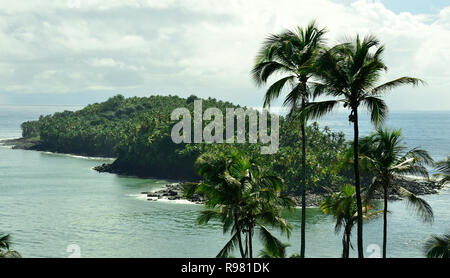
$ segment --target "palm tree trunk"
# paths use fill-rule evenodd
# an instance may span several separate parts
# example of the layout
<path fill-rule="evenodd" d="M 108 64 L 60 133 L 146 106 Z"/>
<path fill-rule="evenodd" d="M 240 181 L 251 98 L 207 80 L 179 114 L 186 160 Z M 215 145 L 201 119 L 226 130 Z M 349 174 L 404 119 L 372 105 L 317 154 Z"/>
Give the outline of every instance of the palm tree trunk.
<path fill-rule="evenodd" d="M 384 207 L 383 218 L 384 223 L 383 230 L 383 258 L 386 258 L 387 240 L 387 220 L 388 202 L 388 186 L 389 185 L 385 184 L 384 189 Z"/>
<path fill-rule="evenodd" d="M 253 258 L 252 249 L 252 229 L 249 229 L 248 235 L 249 239 L 249 258 Z"/>
<path fill-rule="evenodd" d="M 346 249 L 345 258 L 349 258 L 350 249 L 351 233 L 351 226 L 349 230 L 347 227 L 345 234 L 346 232 Z"/>
<path fill-rule="evenodd" d="M 238 223 L 238 219 L 236 214 L 234 214 L 234 218 L 236 229 L 238 231 L 236 231 L 238 239 L 240 253 L 242 258 L 245 258 L 245 255 L 242 244 L 241 231 Z"/>
<path fill-rule="evenodd" d="M 302 198 L 301 203 L 302 201 L 302 209 L 301 230 L 301 246 L 300 257 L 303 258 L 305 257 L 305 251 L 306 223 L 306 139 L 305 124 L 303 123 L 301 124 L 302 140 L 302 191 L 301 189 Z"/>
<path fill-rule="evenodd" d="M 248 233 L 243 232 L 245 233 L 245 250 L 244 257 L 247 258 L 248 258 L 248 252 L 249 248 L 248 241 Z"/>
<path fill-rule="evenodd" d="M 358 254 L 358 258 L 364 258 L 363 245 L 363 225 L 362 208 L 361 191 L 360 184 L 359 161 L 359 147 L 358 149 L 359 141 L 358 116 L 358 112 L 357 108 L 352 110 L 354 118 L 353 117 L 354 123 L 354 164 L 355 184 L 357 204 L 357 236 Z"/>
<path fill-rule="evenodd" d="M 346 258 L 347 248 L 347 239 L 345 231 L 342 239 L 343 250 L 342 254 L 342 258 Z"/>

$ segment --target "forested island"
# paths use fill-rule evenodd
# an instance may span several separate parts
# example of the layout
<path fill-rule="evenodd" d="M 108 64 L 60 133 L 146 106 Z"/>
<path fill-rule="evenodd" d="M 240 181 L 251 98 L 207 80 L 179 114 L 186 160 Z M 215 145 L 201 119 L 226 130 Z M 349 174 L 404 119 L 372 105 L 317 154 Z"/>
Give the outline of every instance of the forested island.
<path fill-rule="evenodd" d="M 173 143 L 170 136 L 172 127 L 177 121 L 171 121 L 170 114 L 176 108 L 185 107 L 192 112 L 194 100 L 199 99 L 193 95 L 187 98 L 175 96 L 157 96 L 124 98 L 121 94 L 104 102 L 92 104 L 78 111 L 67 111 L 41 116 L 38 120 L 25 122 L 21 125 L 23 138 L 8 142 L 17 148 L 100 157 L 115 157 L 114 163 L 100 165 L 94 169 L 102 172 L 106 172 L 143 177 L 149 177 L 188 181 L 196 181 L 201 178 L 195 168 L 195 161 L 201 154 L 230 152 L 237 150 L 256 158 L 283 177 L 289 193 L 297 198 L 300 193 L 301 144 L 300 121 L 287 121 L 286 117 L 280 116 L 280 147 L 277 153 L 269 155 L 262 155 L 259 150 L 260 144 L 197 144 Z M 308 186 L 307 205 L 320 205 L 320 196 L 327 192 L 324 188 L 338 189 L 343 185 L 352 183 L 353 173 L 347 157 L 350 146 L 341 132 L 333 132 L 327 127 L 322 128 L 316 123 L 312 123 L 306 129 L 307 140 L 310 151 L 307 155 L 308 171 L 311 182 Z M 413 180 L 404 178 L 400 181 L 402 185 L 415 194 L 427 194 L 436 193 L 439 185 L 432 181 Z M 241 106 L 210 98 L 203 100 L 203 108 L 216 107 L 223 111 L 227 108 L 236 108 Z M 372 178 L 371 174 L 363 171 L 362 176 L 363 184 L 368 185 Z M 399 198 L 393 193 L 389 198 L 394 199 Z"/>

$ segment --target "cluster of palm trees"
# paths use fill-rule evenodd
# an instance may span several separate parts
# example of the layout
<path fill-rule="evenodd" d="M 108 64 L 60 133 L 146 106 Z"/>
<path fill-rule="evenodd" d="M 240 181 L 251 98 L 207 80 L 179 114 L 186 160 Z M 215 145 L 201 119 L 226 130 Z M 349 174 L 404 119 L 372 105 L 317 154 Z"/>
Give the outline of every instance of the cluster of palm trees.
<path fill-rule="evenodd" d="M 356 218 L 357 230 L 357 249 L 359 258 L 364 258 L 363 239 L 363 220 L 367 207 L 364 203 L 360 178 L 360 160 L 365 159 L 374 166 L 375 179 L 369 193 L 376 188 L 382 188 L 384 192 L 384 242 L 383 255 L 386 256 L 387 204 L 387 193 L 389 189 L 395 190 L 416 205 L 417 209 L 428 222 L 432 220 L 432 210 L 426 202 L 407 191 L 392 184 L 392 179 L 396 174 L 413 173 L 425 174 L 426 170 L 423 165 L 431 162 L 428 153 L 415 149 L 402 154 L 402 148 L 398 144 L 400 133 L 378 130 L 376 135 L 366 138 L 362 147 L 359 141 L 359 113 L 361 108 L 366 108 L 371 116 L 371 122 L 379 128 L 387 116 L 388 108 L 382 97 L 393 88 L 407 84 L 415 86 L 425 83 L 422 80 L 410 77 L 403 77 L 378 85 L 382 72 L 388 70 L 382 58 L 384 47 L 374 35 L 362 38 L 357 34 L 356 39 L 328 47 L 325 43 L 326 30 L 319 28 L 314 21 L 303 29 L 299 27 L 293 31 L 288 30 L 268 37 L 256 57 L 252 75 L 256 85 L 261 86 L 269 82 L 269 77 L 282 77 L 271 84 L 265 95 L 264 106 L 269 106 L 286 91 L 283 105 L 289 108 L 288 118 L 302 120 L 302 176 L 301 180 L 302 210 L 300 257 L 305 257 L 306 236 L 305 231 L 306 206 L 305 195 L 307 182 L 306 167 L 306 136 L 304 130 L 309 119 L 317 119 L 333 111 L 341 104 L 350 111 L 348 119 L 354 126 L 353 151 L 355 213 L 347 221 L 354 222 L 352 217 Z M 348 187 L 338 196 L 345 199 L 346 193 L 351 192 Z M 337 204 L 329 199 L 327 212 Z M 347 213 L 351 213 L 351 201 L 343 201 L 348 207 Z M 383 153 L 387 147 L 392 153 Z"/>
<path fill-rule="evenodd" d="M 350 185 L 344 185 L 339 192 L 335 193 L 329 189 L 329 194 L 322 203 L 320 207 L 325 214 L 330 214 L 336 219 L 335 232 L 339 233 L 342 227 L 344 229 L 342 241 L 343 249 L 342 258 L 349 258 L 350 254 L 350 248 L 352 248 L 351 239 L 352 230 L 357 220 L 357 209 L 355 195 L 355 187 Z M 373 218 L 384 211 L 373 211 L 373 207 L 366 203 L 363 207 L 363 219 L 367 220 Z"/>
<path fill-rule="evenodd" d="M 272 173 L 258 162 L 238 151 L 228 154 L 207 153 L 200 156 L 195 163 L 199 174 L 204 180 L 200 183 L 192 183 L 184 185 L 184 194 L 188 197 L 195 193 L 202 194 L 206 197 L 205 209 L 198 218 L 198 224 L 206 224 L 212 219 L 220 220 L 223 224 L 223 233 L 229 232 L 233 235 L 216 257 L 232 257 L 232 251 L 237 247 L 242 258 L 253 258 L 253 235 L 257 232 L 265 247 L 265 253 L 275 257 L 282 257 L 285 253 L 285 245 L 270 232 L 267 225 L 278 229 L 289 237 L 292 227 L 281 214 L 284 209 L 292 209 L 295 203 L 292 198 L 282 193 L 285 189 L 283 180 L 278 176 Z"/>
<path fill-rule="evenodd" d="M 378 214 L 383 213 L 383 247 L 382 256 L 386 259 L 387 251 L 387 227 L 388 205 L 389 193 L 394 192 L 406 200 L 420 218 L 425 222 L 432 223 L 434 218 L 433 211 L 430 205 L 423 199 L 410 192 L 394 182 L 403 175 L 410 174 L 423 177 L 428 178 L 428 172 L 425 166 L 432 166 L 433 162 L 427 151 L 415 148 L 408 150 L 402 143 L 401 134 L 401 130 L 391 130 L 379 128 L 372 134 L 362 138 L 359 143 L 359 161 L 365 172 L 368 172 L 373 178 L 371 184 L 363 191 L 363 219 L 369 219 Z M 357 212 L 352 210 L 352 202 L 354 195 L 348 193 L 352 191 L 345 185 L 340 193 L 332 193 L 326 198 L 321 207 L 324 212 L 332 214 L 337 220 L 336 228 L 341 226 L 341 221 L 345 220 L 346 228 L 345 232 L 351 233 L 353 222 L 349 220 L 355 220 Z M 383 206 L 383 210 L 375 212 L 370 212 L 375 191 L 382 191 Z M 352 160 L 353 154 L 353 150 L 351 147 L 343 159 L 345 163 L 355 163 Z M 342 247 L 344 248 L 343 257 L 348 259 L 348 243 Z M 350 234 L 346 238 L 350 241 Z"/>

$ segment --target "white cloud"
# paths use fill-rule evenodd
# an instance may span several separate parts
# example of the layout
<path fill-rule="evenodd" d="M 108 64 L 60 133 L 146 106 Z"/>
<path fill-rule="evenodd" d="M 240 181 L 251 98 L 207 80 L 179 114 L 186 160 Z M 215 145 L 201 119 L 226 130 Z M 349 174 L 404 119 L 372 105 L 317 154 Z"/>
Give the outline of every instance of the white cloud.
<path fill-rule="evenodd" d="M 173 0 L 169 1 L 149 0 L 120 1 L 80 0 L 80 8 L 70 8 L 69 1 L 0 1 L 1 10 L 0 15 L 0 81 L 2 94 L 47 93 L 65 93 L 109 91 L 141 95 L 149 92 L 165 94 L 176 93 L 183 95 L 195 94 L 206 97 L 210 96 L 252 106 L 260 105 L 264 90 L 255 88 L 249 74 L 254 57 L 261 43 L 268 34 L 306 24 L 315 18 L 321 26 L 327 26 L 329 42 L 334 43 L 345 37 L 361 34 L 376 34 L 386 45 L 386 62 L 390 68 L 386 78 L 408 75 L 425 79 L 429 85 L 425 88 L 414 89 L 406 88 L 399 89 L 387 98 L 391 109 L 450 109 L 450 67 L 450 6 L 433 15 L 403 13 L 397 14 L 387 9 L 377 1 L 357 1 L 350 5 L 338 4 L 328 0 L 307 1 L 301 0 L 228 0 Z"/>

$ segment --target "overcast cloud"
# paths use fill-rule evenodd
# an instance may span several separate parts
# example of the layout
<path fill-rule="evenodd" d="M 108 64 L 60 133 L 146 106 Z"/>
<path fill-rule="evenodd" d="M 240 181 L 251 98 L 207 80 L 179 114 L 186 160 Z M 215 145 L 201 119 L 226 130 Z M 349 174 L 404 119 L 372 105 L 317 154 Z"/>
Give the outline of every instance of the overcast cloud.
<path fill-rule="evenodd" d="M 61 103 L 69 101 L 81 104 L 100 100 L 118 93 L 126 95 L 175 94 L 186 96 L 193 94 L 227 100 L 244 105 L 261 106 L 264 90 L 255 88 L 249 74 L 255 53 L 266 36 L 298 25 L 302 26 L 315 19 L 330 31 L 327 36 L 330 44 L 335 43 L 348 36 L 375 34 L 386 44 L 385 60 L 389 68 L 386 78 L 393 78 L 405 75 L 419 77 L 427 81 L 428 87 L 415 89 L 403 88 L 396 90 L 387 99 L 392 110 L 450 110 L 450 5 L 431 14 L 394 13 L 380 3 L 371 1 L 357 1 L 351 4 L 339 3 L 327 0 L 304 1 L 300 0 L 216 0 L 134 0 L 109 0 L 35 1 L 0 1 L 0 103 Z"/>

